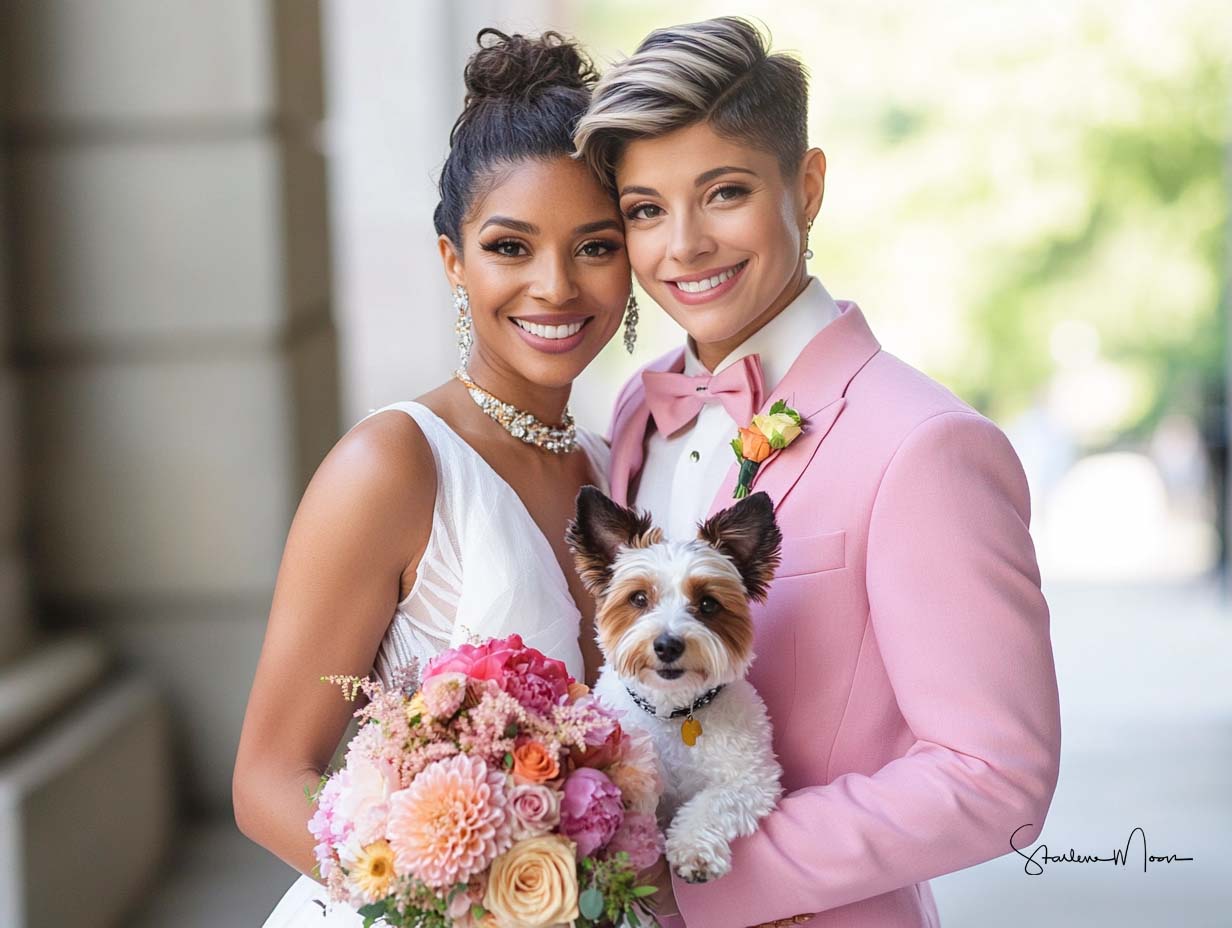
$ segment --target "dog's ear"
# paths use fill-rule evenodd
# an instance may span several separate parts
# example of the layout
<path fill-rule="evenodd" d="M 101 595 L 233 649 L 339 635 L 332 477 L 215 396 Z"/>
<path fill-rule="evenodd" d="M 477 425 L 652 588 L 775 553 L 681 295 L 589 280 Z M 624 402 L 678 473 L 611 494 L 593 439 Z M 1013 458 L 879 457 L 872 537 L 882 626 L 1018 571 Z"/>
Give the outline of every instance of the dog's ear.
<path fill-rule="evenodd" d="M 758 601 L 764 600 L 769 585 L 779 564 L 782 536 L 775 520 L 772 502 L 766 492 L 757 492 L 741 500 L 733 506 L 718 513 L 700 525 L 698 537 L 728 557 L 739 571 L 749 596 Z"/>
<path fill-rule="evenodd" d="M 566 532 L 566 541 L 573 555 L 580 576 L 587 589 L 597 596 L 606 586 L 611 577 L 613 563 L 621 548 L 646 546 L 661 539 L 661 533 L 653 528 L 650 516 L 618 505 L 595 487 L 587 485 L 582 487 L 577 496 L 575 519 L 569 523 Z"/>

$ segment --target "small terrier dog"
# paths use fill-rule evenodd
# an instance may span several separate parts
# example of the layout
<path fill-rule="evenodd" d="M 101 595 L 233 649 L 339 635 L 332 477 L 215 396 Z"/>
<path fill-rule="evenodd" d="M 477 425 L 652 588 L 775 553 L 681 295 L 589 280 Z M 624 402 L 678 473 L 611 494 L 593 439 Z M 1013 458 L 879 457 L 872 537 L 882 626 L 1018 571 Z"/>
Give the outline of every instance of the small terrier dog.
<path fill-rule="evenodd" d="M 768 495 L 757 492 L 700 524 L 696 540 L 668 541 L 647 515 L 620 506 L 590 485 L 578 494 L 576 516 L 567 529 L 567 540 L 584 584 L 597 599 L 596 631 L 605 662 L 594 692 L 624 714 L 624 723 L 650 731 L 664 768 L 665 792 L 659 806 L 660 821 L 667 823 L 666 860 L 679 877 L 695 883 L 723 877 L 731 867 L 730 841 L 752 833 L 781 797 L 781 769 L 772 750 L 771 727 L 764 704 L 745 676 L 754 656 L 749 600 L 763 600 L 779 562 L 781 538 Z"/>

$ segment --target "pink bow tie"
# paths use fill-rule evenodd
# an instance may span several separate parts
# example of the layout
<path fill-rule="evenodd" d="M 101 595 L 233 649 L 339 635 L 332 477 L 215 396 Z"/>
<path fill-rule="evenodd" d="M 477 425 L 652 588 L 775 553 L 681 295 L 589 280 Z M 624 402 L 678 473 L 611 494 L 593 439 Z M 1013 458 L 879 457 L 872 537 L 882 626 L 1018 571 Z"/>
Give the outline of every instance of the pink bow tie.
<path fill-rule="evenodd" d="M 663 435 L 670 435 L 693 420 L 706 402 L 720 402 L 739 427 L 747 427 L 762 402 L 764 387 L 760 356 L 753 354 L 734 362 L 716 375 L 691 376 L 681 373 L 644 371 L 642 375 L 647 404 L 656 426 Z"/>

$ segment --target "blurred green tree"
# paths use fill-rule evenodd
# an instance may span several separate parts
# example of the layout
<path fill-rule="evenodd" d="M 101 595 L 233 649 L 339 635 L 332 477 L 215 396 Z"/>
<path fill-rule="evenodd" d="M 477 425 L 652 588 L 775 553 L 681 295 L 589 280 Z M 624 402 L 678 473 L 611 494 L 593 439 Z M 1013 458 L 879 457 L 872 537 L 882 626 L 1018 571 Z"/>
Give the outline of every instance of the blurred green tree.
<path fill-rule="evenodd" d="M 1232 107 L 1232 72 L 1228 55 L 1197 46 L 1184 73 L 1164 79 L 1137 74 L 1129 77 L 1139 103 L 1132 117 L 1092 123 L 1083 134 L 1074 180 L 1086 194 L 1081 219 L 1074 225 L 1048 231 L 1024 249 L 993 255 L 971 317 L 974 338 L 984 346 L 977 363 L 951 372 L 952 381 L 976 406 L 1012 409 L 1025 403 L 1057 373 L 1058 357 L 1049 340 L 1061 320 L 1084 320 L 1098 336 L 1099 354 L 1139 387 L 1112 434 L 1101 433 L 1105 442 L 1142 436 L 1167 412 L 1185 412 L 1201 422 L 1213 399 L 1220 402 L 1225 384 L 1224 323 L 1228 274 L 1229 191 L 1227 182 L 1228 114 Z"/>
<path fill-rule="evenodd" d="M 773 33 L 775 49 L 794 50 L 811 69 L 811 135 L 828 153 L 827 197 L 813 235 L 814 269 L 836 296 L 858 299 L 886 347 L 931 374 L 990 416 L 1003 422 L 1032 405 L 1045 405 L 1084 451 L 1140 439 L 1168 411 L 1190 415 L 1208 427 L 1222 415 L 1229 206 L 1232 196 L 1226 167 L 1232 105 L 1232 12 L 1219 0 L 1176 0 L 1172 4 L 1094 0 L 1048 6 L 1002 0 L 976 5 L 957 0 L 839 2 L 784 0 L 746 5 L 684 0 L 665 19 L 661 4 L 637 0 L 615 5 L 586 0 L 577 5 L 579 32 L 605 59 L 630 51 L 651 28 L 733 12 L 761 19 Z"/>

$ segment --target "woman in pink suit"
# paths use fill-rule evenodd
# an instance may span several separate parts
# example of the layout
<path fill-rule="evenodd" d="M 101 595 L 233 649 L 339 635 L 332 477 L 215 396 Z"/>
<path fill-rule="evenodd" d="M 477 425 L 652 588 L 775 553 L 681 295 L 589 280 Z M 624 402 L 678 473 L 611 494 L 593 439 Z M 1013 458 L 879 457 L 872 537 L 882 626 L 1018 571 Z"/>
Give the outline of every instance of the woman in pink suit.
<path fill-rule="evenodd" d="M 739 468 L 728 444 L 753 416 L 783 398 L 806 418 L 804 433 L 761 465 L 751 488 L 770 494 L 784 538 L 782 563 L 767 601 L 756 609 L 758 657 L 750 676 L 769 708 L 787 794 L 757 833 L 734 844 L 732 872 L 709 884 L 674 883 L 675 903 L 690 928 L 742 928 L 763 923 L 900 928 L 940 924 L 927 880 L 1008 853 L 1013 832 L 1020 847 L 1035 841 L 1056 785 L 1060 739 L 1058 700 L 1045 601 L 1029 529 L 1029 493 L 1020 463 L 1002 431 L 940 385 L 881 348 L 859 306 L 834 300 L 806 268 L 808 233 L 824 197 L 825 157 L 806 142 L 806 76 L 797 60 L 770 52 L 758 29 L 737 18 L 722 18 L 658 31 L 604 76 L 575 138 L 584 157 L 611 182 L 625 217 L 628 255 L 641 286 L 690 334 L 686 345 L 650 363 L 625 386 L 616 404 L 612 429 L 612 492 L 617 501 L 647 509 L 671 536 L 692 536 L 698 521 L 730 504 Z"/>

